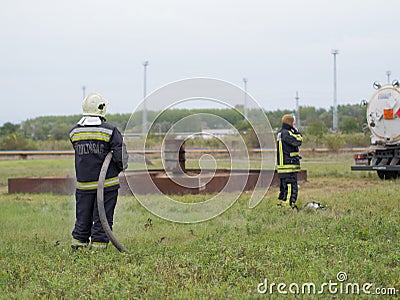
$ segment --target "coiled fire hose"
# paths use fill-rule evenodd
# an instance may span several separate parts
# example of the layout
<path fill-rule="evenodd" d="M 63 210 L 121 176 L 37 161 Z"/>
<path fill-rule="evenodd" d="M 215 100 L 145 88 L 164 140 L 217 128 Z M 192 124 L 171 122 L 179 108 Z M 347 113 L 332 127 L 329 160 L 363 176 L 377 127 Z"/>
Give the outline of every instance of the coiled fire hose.
<path fill-rule="evenodd" d="M 100 173 L 98 181 L 97 196 L 97 202 L 99 215 L 102 226 L 105 232 L 109 239 L 112 243 L 120 252 L 129 253 L 129 251 L 120 244 L 114 235 L 108 223 L 105 211 L 104 202 L 104 183 L 108 168 L 112 158 L 112 152 L 109 152 L 106 157 L 103 163 Z"/>

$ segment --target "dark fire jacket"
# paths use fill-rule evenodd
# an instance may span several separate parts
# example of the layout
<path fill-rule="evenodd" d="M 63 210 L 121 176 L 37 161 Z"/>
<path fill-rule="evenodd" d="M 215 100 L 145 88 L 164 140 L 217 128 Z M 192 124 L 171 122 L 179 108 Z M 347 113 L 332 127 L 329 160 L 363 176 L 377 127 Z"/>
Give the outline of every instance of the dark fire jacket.
<path fill-rule="evenodd" d="M 94 193 L 97 189 L 99 175 L 104 160 L 107 154 L 112 150 L 113 158 L 109 166 L 104 185 L 105 191 L 119 188 L 119 183 L 118 174 L 123 170 L 127 168 L 128 157 L 122 136 L 117 127 L 102 120 L 101 125 L 89 126 L 83 126 L 76 124 L 71 130 L 69 136 L 75 151 L 75 167 L 77 183 L 76 188 L 80 191 Z"/>
<path fill-rule="evenodd" d="M 302 144 L 303 138 L 300 132 L 295 128 L 287 124 L 283 123 L 280 131 L 277 137 L 277 169 L 278 173 L 283 173 L 298 172 L 300 169 L 300 162 L 299 147 Z"/>

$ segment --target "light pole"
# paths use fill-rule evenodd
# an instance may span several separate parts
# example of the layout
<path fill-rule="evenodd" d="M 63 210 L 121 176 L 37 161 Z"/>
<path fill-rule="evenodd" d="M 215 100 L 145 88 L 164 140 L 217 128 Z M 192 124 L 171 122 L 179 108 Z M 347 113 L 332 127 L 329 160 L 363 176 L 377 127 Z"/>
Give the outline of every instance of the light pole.
<path fill-rule="evenodd" d="M 248 80 L 247 78 L 243 78 L 244 86 L 244 114 L 246 121 L 248 117 L 247 98 L 247 84 Z"/>
<path fill-rule="evenodd" d="M 83 95 L 83 99 L 85 99 L 86 95 L 86 91 L 85 93 L 86 89 L 86 86 L 82 86 Z"/>
<path fill-rule="evenodd" d="M 387 70 L 389 71 L 386 71 L 386 73 L 388 80 L 388 84 L 390 84 L 390 81 L 391 71 Z"/>
<path fill-rule="evenodd" d="M 147 132 L 147 113 L 146 104 L 147 86 L 147 67 L 149 64 L 148 60 L 147 62 L 146 60 L 144 63 L 143 61 L 144 71 L 144 81 L 143 94 L 144 92 L 143 101 L 143 105 L 142 124 L 142 134 L 145 136 Z"/>
<path fill-rule="evenodd" d="M 335 49 L 334 49 L 330 52 L 332 53 L 334 58 L 333 75 L 333 90 L 334 88 L 333 95 L 333 131 L 336 132 L 338 131 L 338 124 L 337 105 L 337 83 L 336 64 L 336 56 L 339 52 L 339 50 Z"/>
<path fill-rule="evenodd" d="M 301 126 L 300 121 L 300 115 L 299 104 L 299 100 L 298 91 L 296 91 L 296 98 L 295 96 L 296 104 L 296 124 L 299 129 L 300 129 Z"/>

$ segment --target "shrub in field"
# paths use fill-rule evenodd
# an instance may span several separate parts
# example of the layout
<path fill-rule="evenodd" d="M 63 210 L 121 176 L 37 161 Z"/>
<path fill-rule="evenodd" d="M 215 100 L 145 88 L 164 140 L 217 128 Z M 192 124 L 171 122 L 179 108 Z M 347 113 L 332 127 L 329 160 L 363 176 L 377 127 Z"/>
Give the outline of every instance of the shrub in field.
<path fill-rule="evenodd" d="M 309 135 L 305 134 L 303 137 L 303 141 L 302 146 L 303 150 L 305 148 L 317 148 L 323 145 L 322 144 L 319 139 L 318 137 L 313 135 Z"/>
<path fill-rule="evenodd" d="M 330 150 L 335 152 L 345 145 L 345 140 L 343 134 L 339 133 L 335 133 L 337 134 L 326 134 L 322 137 L 324 138 L 324 142 L 329 149 Z"/>
<path fill-rule="evenodd" d="M 27 138 L 21 133 L 13 133 L 1 139 L 0 144 L 0 149 L 3 150 L 34 150 L 38 149 L 38 147 L 37 143 Z"/>
<path fill-rule="evenodd" d="M 37 144 L 39 149 L 42 150 L 71 150 L 73 149 L 70 141 L 68 140 L 47 140 L 45 141 L 38 141 Z"/>
<path fill-rule="evenodd" d="M 347 134 L 343 136 L 345 140 L 345 145 L 351 147 L 365 147 L 370 145 L 370 134 L 368 133 L 354 133 L 350 134 Z"/>

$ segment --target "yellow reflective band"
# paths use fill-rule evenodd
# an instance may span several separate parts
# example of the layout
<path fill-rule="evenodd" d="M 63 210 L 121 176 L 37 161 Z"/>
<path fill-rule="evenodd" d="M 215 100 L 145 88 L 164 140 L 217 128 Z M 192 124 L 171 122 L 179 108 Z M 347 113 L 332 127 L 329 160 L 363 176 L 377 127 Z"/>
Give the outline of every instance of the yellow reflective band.
<path fill-rule="evenodd" d="M 77 133 L 73 135 L 72 134 L 71 140 L 72 142 L 86 140 L 98 140 L 108 142 L 110 141 L 110 135 L 102 133 L 90 132 L 86 132 L 84 133 Z"/>
<path fill-rule="evenodd" d="M 299 152 L 291 152 L 290 155 L 290 157 L 298 156 L 299 154 Z"/>
<path fill-rule="evenodd" d="M 280 169 L 300 169 L 300 165 L 289 164 L 285 164 L 287 165 L 277 166 L 279 170 Z"/>
<path fill-rule="evenodd" d="M 99 242 L 92 242 L 91 245 L 92 248 L 106 249 L 108 244 L 109 243 Z"/>
<path fill-rule="evenodd" d="M 98 127 L 84 127 L 80 128 L 77 128 L 73 129 L 70 133 L 70 138 L 72 142 L 80 141 L 85 140 L 98 140 L 102 141 L 109 142 L 113 131 L 110 129 Z"/>
<path fill-rule="evenodd" d="M 290 202 L 290 200 L 292 193 L 292 184 L 288 184 L 288 191 L 287 198 Z"/>
<path fill-rule="evenodd" d="M 82 128 L 77 128 L 73 129 L 70 133 L 70 139 L 74 134 L 85 133 L 102 133 L 111 136 L 113 131 L 110 129 L 99 127 L 80 127 Z"/>
<path fill-rule="evenodd" d="M 75 239 L 73 239 L 71 244 L 75 246 L 78 246 L 85 247 L 89 244 L 87 242 L 83 242 L 79 240 Z"/>
<path fill-rule="evenodd" d="M 104 187 L 108 187 L 118 185 L 119 183 L 119 178 L 117 177 L 113 177 L 115 178 L 106 179 L 105 182 Z"/>
<path fill-rule="evenodd" d="M 283 152 L 282 141 L 280 140 L 278 141 L 279 151 L 279 166 L 282 166 L 283 164 Z"/>
<path fill-rule="evenodd" d="M 287 165 L 279 166 L 278 164 L 277 169 L 278 173 L 284 173 L 299 172 L 300 170 L 301 169 L 299 165 Z"/>
<path fill-rule="evenodd" d="M 77 181 L 77 189 L 82 190 L 96 190 L 98 186 L 98 181 L 88 182 L 81 182 Z M 109 178 L 105 180 L 104 185 L 105 189 L 107 187 L 115 186 L 119 184 L 119 180 L 118 176 L 116 177 Z"/>
<path fill-rule="evenodd" d="M 301 141 L 303 140 L 303 136 L 302 138 L 301 134 L 295 134 L 290 131 L 288 131 L 291 136 L 293 136 L 296 140 Z"/>

